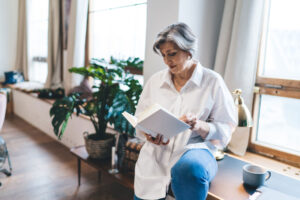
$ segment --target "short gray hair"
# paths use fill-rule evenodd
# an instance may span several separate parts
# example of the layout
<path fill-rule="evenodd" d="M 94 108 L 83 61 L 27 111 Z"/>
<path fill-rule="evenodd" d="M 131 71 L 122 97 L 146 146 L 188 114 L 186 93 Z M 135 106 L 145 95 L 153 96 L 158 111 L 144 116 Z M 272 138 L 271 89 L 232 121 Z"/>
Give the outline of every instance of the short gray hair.
<path fill-rule="evenodd" d="M 153 46 L 153 49 L 155 53 L 160 54 L 160 45 L 161 45 L 166 42 L 172 42 L 176 44 L 180 49 L 187 52 L 191 54 L 192 58 L 193 57 L 197 49 L 197 39 L 195 35 L 193 33 L 190 27 L 184 23 L 175 23 L 177 24 L 172 24 L 168 26 L 158 34 L 155 42 Z"/>

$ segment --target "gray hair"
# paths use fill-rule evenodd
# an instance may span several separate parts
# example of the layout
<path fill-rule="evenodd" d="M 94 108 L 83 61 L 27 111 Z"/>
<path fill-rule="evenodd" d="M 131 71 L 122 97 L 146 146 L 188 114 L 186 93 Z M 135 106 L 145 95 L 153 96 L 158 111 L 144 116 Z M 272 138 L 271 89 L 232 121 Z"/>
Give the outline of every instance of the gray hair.
<path fill-rule="evenodd" d="M 160 55 L 160 45 L 161 45 L 166 42 L 172 42 L 176 44 L 180 49 L 187 52 L 191 54 L 192 58 L 193 57 L 197 49 L 197 40 L 196 36 L 192 32 L 191 28 L 184 23 L 175 23 L 177 24 L 172 24 L 168 26 L 158 34 L 155 42 L 153 46 L 153 51 L 158 54 Z"/>

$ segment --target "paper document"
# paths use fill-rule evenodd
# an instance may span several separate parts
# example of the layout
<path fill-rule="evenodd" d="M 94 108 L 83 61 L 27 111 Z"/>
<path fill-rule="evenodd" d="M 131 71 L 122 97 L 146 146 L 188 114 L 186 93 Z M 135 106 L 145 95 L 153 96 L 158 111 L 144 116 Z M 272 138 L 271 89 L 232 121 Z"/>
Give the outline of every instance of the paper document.
<path fill-rule="evenodd" d="M 179 119 L 171 113 L 169 112 L 158 104 L 154 104 L 148 108 L 138 116 L 138 118 L 126 112 L 123 112 L 122 115 L 130 122 L 133 127 L 142 131 L 155 137 L 156 137 L 158 133 L 163 135 L 163 142 L 165 142 L 172 137 L 173 137 L 182 132 L 190 128 L 190 125 L 187 124 Z"/>
<path fill-rule="evenodd" d="M 293 196 L 291 194 L 287 194 L 275 189 L 270 188 L 266 186 L 262 186 L 258 188 L 257 189 L 256 191 L 253 195 L 257 194 L 256 193 L 260 193 L 255 199 L 250 197 L 249 199 L 252 200 L 299 200 L 299 197 Z"/>

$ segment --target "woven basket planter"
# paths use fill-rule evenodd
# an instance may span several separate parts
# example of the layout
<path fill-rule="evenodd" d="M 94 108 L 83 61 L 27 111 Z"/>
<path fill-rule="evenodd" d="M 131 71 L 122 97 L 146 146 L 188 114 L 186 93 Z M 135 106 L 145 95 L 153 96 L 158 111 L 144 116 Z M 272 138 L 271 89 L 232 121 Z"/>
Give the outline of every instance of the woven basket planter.
<path fill-rule="evenodd" d="M 90 157 L 94 159 L 102 159 L 109 158 L 111 155 L 111 151 L 114 141 L 113 135 L 111 138 L 110 138 L 103 140 L 97 140 L 89 139 L 89 134 L 86 132 L 84 132 L 84 136 L 85 144 L 86 149 Z"/>

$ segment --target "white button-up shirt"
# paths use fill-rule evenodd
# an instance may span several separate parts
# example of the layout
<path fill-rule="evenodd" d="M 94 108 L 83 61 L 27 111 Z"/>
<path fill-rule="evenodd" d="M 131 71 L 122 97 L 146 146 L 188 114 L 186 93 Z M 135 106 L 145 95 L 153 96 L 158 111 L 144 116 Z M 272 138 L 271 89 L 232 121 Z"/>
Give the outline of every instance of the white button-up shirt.
<path fill-rule="evenodd" d="M 181 133 L 175 137 L 171 138 L 168 145 L 157 145 L 146 141 L 141 150 L 139 156 L 135 169 L 134 190 L 137 197 L 144 199 L 157 199 L 165 197 L 170 181 L 170 172 L 172 167 L 186 150 L 194 148 L 204 148 L 212 150 L 213 146 L 210 141 L 217 139 L 224 148 L 231 139 L 231 135 L 237 124 L 237 114 L 233 99 L 221 76 L 212 70 L 203 67 L 198 63 L 191 77 L 182 88 L 179 93 L 175 88 L 171 79 L 171 75 L 168 69 L 158 72 L 151 77 L 146 84 L 141 95 L 136 111 L 136 116 L 148 107 L 155 103 L 159 104 L 173 114 L 178 117 L 188 113 L 195 114 L 199 119 L 209 123 L 210 130 L 207 137 L 203 140 L 200 135 L 190 130 Z M 144 135 L 137 130 L 137 137 L 146 140 Z"/>

